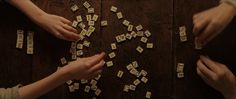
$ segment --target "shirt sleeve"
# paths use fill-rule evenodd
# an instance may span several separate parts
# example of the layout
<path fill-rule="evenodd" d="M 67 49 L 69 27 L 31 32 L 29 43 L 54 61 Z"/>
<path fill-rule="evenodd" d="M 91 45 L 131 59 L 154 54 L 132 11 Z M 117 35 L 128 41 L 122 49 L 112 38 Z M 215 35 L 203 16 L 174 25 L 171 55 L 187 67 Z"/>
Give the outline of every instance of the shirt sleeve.
<path fill-rule="evenodd" d="M 0 99 L 20 99 L 19 90 L 20 85 L 18 85 L 12 88 L 8 88 L 6 89 L 4 88 L 0 88 Z"/>
<path fill-rule="evenodd" d="M 228 3 L 234 6 L 235 8 L 236 6 L 236 0 L 222 0 L 220 1 L 221 3 L 224 2 Z"/>

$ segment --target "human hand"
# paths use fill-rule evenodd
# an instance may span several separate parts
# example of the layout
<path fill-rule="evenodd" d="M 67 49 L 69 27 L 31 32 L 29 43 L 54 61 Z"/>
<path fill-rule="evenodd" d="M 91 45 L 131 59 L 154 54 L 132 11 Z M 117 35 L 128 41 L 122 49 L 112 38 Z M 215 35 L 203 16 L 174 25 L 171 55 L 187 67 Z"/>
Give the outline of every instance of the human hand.
<path fill-rule="evenodd" d="M 90 57 L 84 58 L 79 59 L 71 63 L 70 63 L 62 68 L 62 69 L 67 76 L 68 79 L 75 79 L 79 80 L 84 79 L 90 79 L 95 77 L 102 72 L 102 68 L 105 63 L 105 60 L 104 62 L 103 58 L 105 55 L 105 53 L 103 52 L 99 54 L 97 54 L 95 55 Z"/>
<path fill-rule="evenodd" d="M 236 99 L 236 79 L 234 75 L 225 65 L 214 61 L 204 56 L 200 56 L 200 58 L 197 62 L 197 74 L 210 86 L 222 93 L 226 99 Z"/>
<path fill-rule="evenodd" d="M 210 41 L 220 33 L 224 30 L 224 28 L 228 25 L 235 15 L 236 13 L 236 8 L 231 5 L 227 3 L 221 3 L 220 5 L 205 11 L 199 13 L 194 15 L 193 18 L 193 23 L 194 25 L 193 32 L 196 36 L 196 39 L 200 40 L 198 42 L 202 44 L 203 45 L 207 44 Z"/>
<path fill-rule="evenodd" d="M 72 22 L 60 16 L 59 16 L 45 13 L 41 15 L 34 19 L 39 26 L 40 26 L 46 30 L 51 33 L 58 38 L 65 40 L 72 41 L 76 41 L 80 38 L 77 30 L 72 27 L 71 26 Z"/>

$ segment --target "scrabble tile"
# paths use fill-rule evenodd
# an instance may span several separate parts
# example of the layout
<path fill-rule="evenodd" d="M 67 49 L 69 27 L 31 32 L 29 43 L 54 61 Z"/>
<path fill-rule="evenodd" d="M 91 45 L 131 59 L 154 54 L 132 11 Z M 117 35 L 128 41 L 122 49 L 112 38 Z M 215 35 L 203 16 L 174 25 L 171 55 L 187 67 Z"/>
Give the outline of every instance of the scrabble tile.
<path fill-rule="evenodd" d="M 76 12 L 79 8 L 75 3 L 72 7 L 71 5 L 71 10 L 74 12 Z"/>
<path fill-rule="evenodd" d="M 137 27 L 136 25 L 136 30 L 139 31 L 143 29 L 143 26 L 142 25 L 138 25 Z"/>
<path fill-rule="evenodd" d="M 201 50 L 202 49 L 202 45 L 197 38 L 196 40 L 195 38 L 194 44 L 195 42 L 195 49 L 197 50 Z"/>
<path fill-rule="evenodd" d="M 180 41 L 182 42 L 186 42 L 187 40 L 187 36 L 180 36 Z"/>
<path fill-rule="evenodd" d="M 138 62 L 137 61 L 133 61 L 132 64 L 133 67 L 135 68 L 139 67 Z"/>
<path fill-rule="evenodd" d="M 120 35 L 119 35 L 115 37 L 117 42 L 119 43 L 122 42 Z"/>
<path fill-rule="evenodd" d="M 121 42 L 125 41 L 126 39 L 126 35 L 125 34 L 121 34 L 120 37 Z"/>
<path fill-rule="evenodd" d="M 140 84 L 142 82 L 138 79 L 137 78 L 134 82 L 133 80 L 133 84 L 136 86 Z"/>
<path fill-rule="evenodd" d="M 123 91 L 126 92 L 128 92 L 130 88 L 130 86 L 128 85 L 124 85 Z"/>
<path fill-rule="evenodd" d="M 182 31 L 186 31 L 186 27 L 185 26 L 181 26 L 180 28 L 179 26 L 179 31 L 182 32 Z"/>
<path fill-rule="evenodd" d="M 132 30 L 131 34 L 133 38 L 136 38 L 137 37 L 137 33 L 133 31 Z"/>
<path fill-rule="evenodd" d="M 80 33 L 80 35 L 86 36 L 85 35 L 87 34 L 87 30 L 86 29 L 82 29 Z"/>
<path fill-rule="evenodd" d="M 152 92 L 148 91 L 147 90 L 146 95 L 145 97 L 149 99 L 151 98 L 151 93 Z"/>
<path fill-rule="evenodd" d="M 97 21 L 99 16 L 95 14 L 94 13 L 92 20 L 96 22 Z"/>
<path fill-rule="evenodd" d="M 90 15 L 86 15 L 86 17 L 87 21 L 91 21 L 92 20 L 92 16 Z"/>
<path fill-rule="evenodd" d="M 72 42 L 71 44 L 71 48 L 76 48 L 76 42 Z"/>
<path fill-rule="evenodd" d="M 71 60 L 76 60 L 77 59 L 77 55 L 76 54 L 72 54 L 71 58 L 73 59 Z"/>
<path fill-rule="evenodd" d="M 84 54 L 83 51 L 84 50 L 78 50 L 77 52 L 77 56 L 82 56 Z"/>
<path fill-rule="evenodd" d="M 95 22 L 93 21 L 88 21 L 88 25 L 90 26 L 94 26 L 95 24 Z"/>
<path fill-rule="evenodd" d="M 130 22 L 126 20 L 124 20 L 123 23 L 123 25 L 128 26 L 129 26 Z"/>
<path fill-rule="evenodd" d="M 78 24 L 78 23 L 75 19 L 72 23 L 72 27 L 76 28 Z"/>
<path fill-rule="evenodd" d="M 67 64 L 67 61 L 64 56 L 62 59 L 61 57 L 61 64 L 63 65 Z"/>
<path fill-rule="evenodd" d="M 78 90 L 79 88 L 79 83 L 74 83 L 74 89 Z"/>
<path fill-rule="evenodd" d="M 144 33 L 146 37 L 150 37 L 151 36 L 151 32 L 148 30 L 147 29 Z"/>
<path fill-rule="evenodd" d="M 102 77 L 101 76 L 100 73 L 98 76 L 93 79 L 98 80 Z"/>
<path fill-rule="evenodd" d="M 130 64 L 126 66 L 127 70 L 130 70 L 134 68 L 132 64 Z"/>
<path fill-rule="evenodd" d="M 88 83 L 88 80 L 82 79 L 81 82 L 81 84 L 85 84 Z"/>
<path fill-rule="evenodd" d="M 85 47 L 89 47 L 90 46 L 90 42 L 85 40 L 83 43 L 83 44 Z"/>
<path fill-rule="evenodd" d="M 136 90 L 136 86 L 134 85 L 130 85 L 129 88 L 130 90 L 135 91 Z"/>
<path fill-rule="evenodd" d="M 182 36 L 186 36 L 186 32 L 184 31 L 185 32 L 182 31 L 178 33 L 180 34 L 178 35 Z"/>
<path fill-rule="evenodd" d="M 115 52 L 112 52 L 108 54 L 109 58 L 111 58 L 111 59 L 116 57 L 116 56 Z"/>
<path fill-rule="evenodd" d="M 93 33 L 95 31 L 95 27 L 92 26 L 89 26 L 88 31 L 86 35 L 89 37 L 91 35 L 91 33 Z M 88 32 L 90 33 L 90 35 L 88 35 Z M 90 33 L 90 32 L 92 32 Z"/>
<path fill-rule="evenodd" d="M 149 80 L 145 77 L 142 77 L 141 80 L 143 83 L 147 83 L 148 81 Z"/>
<path fill-rule="evenodd" d="M 177 77 L 180 78 L 184 78 L 184 73 L 183 72 L 179 72 L 178 74 L 177 72 Z"/>
<path fill-rule="evenodd" d="M 91 88 L 91 90 L 95 91 L 99 88 L 95 85 L 92 85 Z"/>
<path fill-rule="evenodd" d="M 140 53 L 141 53 L 145 50 L 141 47 L 139 46 L 135 49 Z"/>
<path fill-rule="evenodd" d="M 128 30 L 129 32 L 133 31 L 133 25 L 128 25 Z"/>
<path fill-rule="evenodd" d="M 86 0 L 83 4 L 84 7 L 88 9 L 91 5 L 90 5 Z"/>
<path fill-rule="evenodd" d="M 144 34 L 143 31 L 138 31 L 137 34 L 137 36 L 141 37 L 145 35 Z"/>
<path fill-rule="evenodd" d="M 88 8 L 88 13 L 93 14 L 95 12 L 94 9 L 95 8 Z"/>
<path fill-rule="evenodd" d="M 110 8 L 110 11 L 115 12 L 117 12 L 117 7 L 113 6 Z"/>
<path fill-rule="evenodd" d="M 76 16 L 76 21 L 78 22 L 82 22 L 83 21 L 81 15 L 77 15 L 79 16 Z"/>
<path fill-rule="evenodd" d="M 83 29 L 87 26 L 82 22 L 81 22 L 77 25 L 82 29 Z"/>
<path fill-rule="evenodd" d="M 130 73 L 136 76 L 138 73 L 138 71 L 134 68 L 133 67 L 130 71 Z"/>
<path fill-rule="evenodd" d="M 16 42 L 17 40 L 16 44 L 16 48 L 22 49 L 23 48 L 24 36 L 24 31 L 22 30 L 17 30 L 17 38 Z"/>
<path fill-rule="evenodd" d="M 77 50 L 78 49 L 82 50 L 83 48 L 83 44 L 79 44 L 78 42 L 77 46 Z"/>
<path fill-rule="evenodd" d="M 143 37 L 139 40 L 142 41 L 140 42 L 147 43 L 148 39 L 149 38 Z"/>
<path fill-rule="evenodd" d="M 151 49 L 153 48 L 153 43 L 147 43 L 146 48 Z"/>
<path fill-rule="evenodd" d="M 117 12 L 119 13 L 116 13 L 118 19 L 122 19 L 123 17 L 123 16 L 121 12 Z"/>
<path fill-rule="evenodd" d="M 69 91 L 72 92 L 76 91 L 75 90 L 73 85 L 70 85 L 69 87 Z"/>
<path fill-rule="evenodd" d="M 119 70 L 117 74 L 117 77 L 122 78 L 122 77 L 124 73 L 123 71 Z"/>
<path fill-rule="evenodd" d="M 132 39 L 132 35 L 128 33 L 125 34 L 127 35 L 125 35 L 127 39 L 131 40 Z"/>
<path fill-rule="evenodd" d="M 98 96 L 100 95 L 102 91 L 99 89 L 98 89 L 95 91 L 95 95 Z"/>
<path fill-rule="evenodd" d="M 69 80 L 65 82 L 69 85 L 70 85 L 74 82 L 71 80 Z"/>
<path fill-rule="evenodd" d="M 140 72 L 142 76 L 146 76 L 148 74 L 147 71 L 143 70 L 140 71 Z"/>
<path fill-rule="evenodd" d="M 184 63 L 177 63 L 176 72 L 183 72 L 184 67 Z"/>
<path fill-rule="evenodd" d="M 84 92 L 89 93 L 90 89 L 90 86 L 85 86 L 84 91 Z"/>
<path fill-rule="evenodd" d="M 90 82 L 91 85 L 96 85 L 97 83 L 97 81 L 92 79 Z"/>
<path fill-rule="evenodd" d="M 33 31 L 29 31 L 27 37 L 27 54 L 31 54 L 32 55 L 34 51 L 33 46 L 34 45 L 33 38 L 34 32 Z"/>
<path fill-rule="evenodd" d="M 107 67 L 112 67 L 113 66 L 113 62 L 111 61 L 107 61 L 109 62 L 106 62 Z"/>
<path fill-rule="evenodd" d="M 111 46 L 111 48 L 112 50 L 116 50 L 117 48 L 116 43 L 112 43 Z"/>
<path fill-rule="evenodd" d="M 107 26 L 108 24 L 109 23 L 105 20 L 104 20 L 102 21 L 101 22 L 101 26 Z"/>

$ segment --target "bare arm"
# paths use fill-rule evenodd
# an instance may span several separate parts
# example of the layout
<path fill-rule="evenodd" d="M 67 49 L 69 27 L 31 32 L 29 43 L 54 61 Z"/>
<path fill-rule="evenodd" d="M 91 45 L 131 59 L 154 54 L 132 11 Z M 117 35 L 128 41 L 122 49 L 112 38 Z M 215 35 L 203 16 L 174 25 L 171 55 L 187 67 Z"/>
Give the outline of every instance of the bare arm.
<path fill-rule="evenodd" d="M 98 54 L 91 57 L 85 58 L 80 59 L 69 64 L 65 66 L 49 76 L 43 79 L 29 85 L 21 87 L 19 90 L 19 93 L 21 97 L 21 99 L 35 99 L 40 96 L 48 92 L 62 84 L 69 80 L 74 79 L 80 80 L 81 79 L 90 79 L 96 76 L 100 73 L 101 73 L 101 70 L 105 62 L 104 62 L 103 58 L 105 54 L 106 53 L 100 53 L 102 54 Z"/>
<path fill-rule="evenodd" d="M 55 36 L 59 38 L 64 40 L 75 41 L 79 39 L 78 31 L 72 27 L 71 26 L 72 22 L 60 16 L 49 14 L 45 12 L 42 10 L 32 2 L 29 0 L 9 0 L 8 2 L 12 5 L 19 9 L 20 10 L 27 15 L 30 19 L 43 28 L 54 35 Z"/>

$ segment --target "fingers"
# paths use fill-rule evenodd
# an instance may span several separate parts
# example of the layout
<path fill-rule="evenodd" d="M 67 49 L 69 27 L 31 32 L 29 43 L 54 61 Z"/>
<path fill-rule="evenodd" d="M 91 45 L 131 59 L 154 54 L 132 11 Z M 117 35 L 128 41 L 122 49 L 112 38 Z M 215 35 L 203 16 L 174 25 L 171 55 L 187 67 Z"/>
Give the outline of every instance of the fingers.
<path fill-rule="evenodd" d="M 210 82 L 209 78 L 206 77 L 197 66 L 196 70 L 197 68 L 197 73 L 205 82 L 209 84 Z"/>
<path fill-rule="evenodd" d="M 210 70 L 216 73 L 219 73 L 220 72 L 220 68 L 215 64 L 215 62 L 210 59 L 206 57 L 201 55 L 200 58 L 200 59 L 204 65 L 205 63 L 207 67 L 209 67 Z"/>
<path fill-rule="evenodd" d="M 202 33 L 200 33 L 198 37 L 200 42 L 204 45 L 206 44 L 206 40 L 214 34 L 215 30 L 215 28 L 217 28 L 213 23 L 209 23 Z"/>
<path fill-rule="evenodd" d="M 103 72 L 101 71 L 103 70 L 99 70 L 95 72 L 91 75 L 87 77 L 89 78 L 85 78 L 87 79 L 90 80 L 88 79 L 92 79 L 96 77 Z"/>
<path fill-rule="evenodd" d="M 209 23 L 209 21 L 203 19 L 197 18 L 198 19 L 194 19 L 194 26 L 193 31 L 194 35 L 199 35 L 199 33 L 205 29 L 205 26 L 206 28 Z"/>
<path fill-rule="evenodd" d="M 200 76 L 204 76 L 205 78 L 210 79 L 214 78 L 216 75 L 214 72 L 207 68 L 206 64 L 205 66 L 204 63 L 200 60 L 198 60 L 197 64 L 197 68 L 199 71 L 198 72 Z"/>
<path fill-rule="evenodd" d="M 58 30 L 60 33 L 62 35 L 70 41 L 75 41 L 79 39 L 80 38 L 78 34 L 71 32 L 67 30 L 62 27 L 58 27 Z"/>
<path fill-rule="evenodd" d="M 103 61 L 102 59 L 99 63 L 91 67 L 88 71 L 90 73 L 100 70 L 101 70 L 105 63 L 104 59 Z"/>
<path fill-rule="evenodd" d="M 95 55 L 91 57 L 89 57 L 87 58 L 88 62 L 88 65 L 92 66 L 98 63 L 102 60 L 105 55 L 105 53 L 103 51 L 102 53 Z"/>
<path fill-rule="evenodd" d="M 74 33 L 78 34 L 78 31 L 72 27 L 67 24 L 62 24 L 63 28 Z"/>
<path fill-rule="evenodd" d="M 59 17 L 62 22 L 69 25 L 72 25 L 72 22 L 68 20 L 63 17 Z"/>

